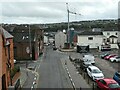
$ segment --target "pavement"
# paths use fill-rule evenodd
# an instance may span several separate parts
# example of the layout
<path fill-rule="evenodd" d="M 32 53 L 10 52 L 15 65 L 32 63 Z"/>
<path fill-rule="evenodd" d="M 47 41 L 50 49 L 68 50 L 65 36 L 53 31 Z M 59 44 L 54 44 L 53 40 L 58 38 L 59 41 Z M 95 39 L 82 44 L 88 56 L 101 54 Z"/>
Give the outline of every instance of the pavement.
<path fill-rule="evenodd" d="M 65 52 L 72 52 L 77 50 L 74 49 L 60 49 L 60 51 Z"/>
<path fill-rule="evenodd" d="M 26 69 L 21 67 L 21 71 L 20 80 L 21 89 L 22 88 L 28 77 L 27 76 L 27 70 Z"/>
<path fill-rule="evenodd" d="M 91 88 L 81 75 L 78 73 L 75 67 L 71 62 L 68 57 L 66 58 L 61 59 L 62 64 L 64 68 L 65 70 L 66 68 L 66 72 L 67 71 L 73 86 L 73 87 L 78 88 L 82 88 L 80 89 L 84 88 L 82 89 Z"/>
<path fill-rule="evenodd" d="M 36 71 L 36 67 L 38 63 L 37 63 L 39 59 L 40 61 L 41 57 L 39 57 L 38 60 L 35 61 L 30 63 L 28 60 L 29 65 L 28 63 L 28 68 L 26 68 L 26 62 L 24 61 L 19 62 L 19 64 L 21 68 L 19 69 L 21 69 L 20 82 L 21 88 L 36 88 L 37 86 L 38 85 L 34 82 L 37 82 L 37 80 L 39 77 L 38 73 Z"/>

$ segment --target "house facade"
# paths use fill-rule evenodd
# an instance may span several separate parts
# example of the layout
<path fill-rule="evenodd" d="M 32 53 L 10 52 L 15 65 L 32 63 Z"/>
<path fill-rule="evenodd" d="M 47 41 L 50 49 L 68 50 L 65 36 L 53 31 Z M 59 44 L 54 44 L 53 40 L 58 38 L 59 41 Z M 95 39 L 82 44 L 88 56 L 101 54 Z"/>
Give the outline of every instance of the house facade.
<path fill-rule="evenodd" d="M 67 38 L 65 33 L 61 31 L 58 31 L 55 35 L 55 46 L 58 48 L 64 48 L 64 43 L 65 45 L 66 41 Z"/>
<path fill-rule="evenodd" d="M 0 82 L 0 89 L 3 90 L 7 90 L 10 86 L 14 86 L 16 81 L 18 78 L 18 76 L 15 80 L 14 77 L 17 75 L 14 75 L 18 73 L 14 73 L 13 77 L 11 77 L 11 71 L 15 68 L 14 65 L 14 57 L 13 42 L 13 36 L 10 34 L 4 29 L 0 26 L 0 65 L 1 63 L 0 68 L 0 79 L 1 77 Z"/>
<path fill-rule="evenodd" d="M 77 35 L 77 45 L 84 46 L 90 45 L 89 46 L 89 48 L 92 49 L 96 48 L 101 49 L 101 46 L 103 42 L 103 33 L 101 32 L 85 31 L 82 32 Z"/>
<path fill-rule="evenodd" d="M 116 30 L 104 30 L 103 32 L 104 38 L 104 42 L 105 42 L 111 45 L 111 48 L 113 49 L 115 49 L 113 48 L 118 49 L 117 41 L 118 39 L 118 31 Z"/>
<path fill-rule="evenodd" d="M 10 32 L 14 37 L 14 55 L 16 60 L 37 60 L 39 56 L 43 51 L 43 33 L 44 31 L 38 27 L 33 25 L 18 25 L 12 30 L 14 31 Z"/>

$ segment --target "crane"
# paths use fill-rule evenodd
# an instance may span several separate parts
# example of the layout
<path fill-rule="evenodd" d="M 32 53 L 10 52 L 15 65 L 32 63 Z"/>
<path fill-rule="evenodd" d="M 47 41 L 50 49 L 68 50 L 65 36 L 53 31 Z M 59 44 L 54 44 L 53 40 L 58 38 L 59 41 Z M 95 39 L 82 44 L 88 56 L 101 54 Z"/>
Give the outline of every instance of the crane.
<path fill-rule="evenodd" d="M 70 12 L 72 14 L 78 15 L 82 15 L 81 14 L 74 12 L 70 11 L 68 5 L 68 3 L 66 3 L 68 16 L 68 30 L 66 31 L 69 31 L 69 16 Z M 67 36 L 67 44 L 68 42 L 68 34 Z"/>

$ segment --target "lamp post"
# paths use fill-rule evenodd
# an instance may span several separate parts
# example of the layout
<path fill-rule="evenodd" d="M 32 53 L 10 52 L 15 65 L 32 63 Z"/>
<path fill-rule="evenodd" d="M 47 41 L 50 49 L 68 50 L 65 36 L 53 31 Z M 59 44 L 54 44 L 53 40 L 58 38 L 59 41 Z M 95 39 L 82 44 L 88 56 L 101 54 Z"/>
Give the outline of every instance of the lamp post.
<path fill-rule="evenodd" d="M 30 27 L 30 23 L 29 25 L 29 40 L 30 52 L 30 59 L 32 59 L 32 52 L 31 49 L 32 51 L 31 44 L 31 34 Z"/>

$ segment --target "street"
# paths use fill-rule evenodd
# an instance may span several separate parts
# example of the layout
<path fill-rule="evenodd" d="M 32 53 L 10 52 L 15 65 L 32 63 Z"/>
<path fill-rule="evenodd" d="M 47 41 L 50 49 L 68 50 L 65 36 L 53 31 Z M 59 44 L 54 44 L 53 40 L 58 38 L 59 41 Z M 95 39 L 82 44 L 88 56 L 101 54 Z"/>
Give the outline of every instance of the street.
<path fill-rule="evenodd" d="M 36 61 L 28 62 L 27 73 L 27 79 L 23 86 L 23 88 L 81 88 L 92 88 L 92 86 L 94 82 L 86 75 L 84 79 L 84 73 L 86 72 L 83 72 L 83 75 L 78 74 L 77 72 L 78 72 L 74 65 L 73 66 L 68 57 L 69 55 L 73 57 L 71 58 L 82 58 L 82 54 L 74 52 L 61 52 L 58 50 L 53 50 L 52 46 L 50 44 L 49 46 L 45 46 L 44 49 L 43 55 Z M 112 78 L 114 73 L 118 68 L 118 65 L 120 65 L 116 63 L 112 63 L 108 61 L 101 59 L 100 60 L 99 54 L 94 54 L 96 57 L 96 63 L 95 65 L 101 69 L 106 78 Z M 21 66 L 25 68 L 26 66 L 26 64 L 21 64 Z M 89 83 L 88 81 L 89 78 Z M 92 51 L 91 53 L 93 53 Z M 109 74 L 110 73 L 112 74 Z"/>
<path fill-rule="evenodd" d="M 40 67 L 41 68 L 37 69 L 37 71 L 40 75 L 40 77 L 38 81 L 38 88 L 72 88 L 72 86 L 68 76 L 64 69 L 63 70 L 62 64 L 60 59 L 65 57 L 65 55 L 61 53 L 56 52 L 58 51 L 53 51 L 52 47 L 50 46 L 46 47 L 44 49 L 44 54 L 43 59 L 40 63 Z"/>

